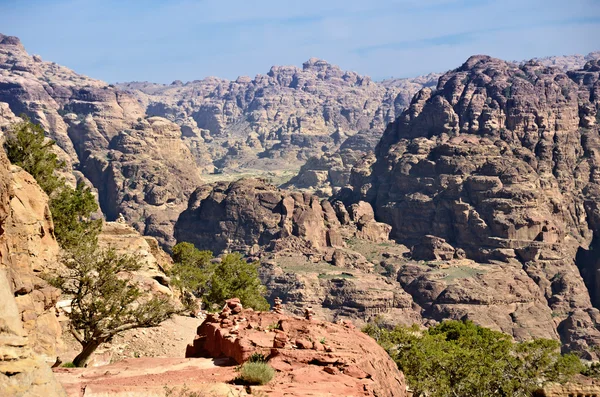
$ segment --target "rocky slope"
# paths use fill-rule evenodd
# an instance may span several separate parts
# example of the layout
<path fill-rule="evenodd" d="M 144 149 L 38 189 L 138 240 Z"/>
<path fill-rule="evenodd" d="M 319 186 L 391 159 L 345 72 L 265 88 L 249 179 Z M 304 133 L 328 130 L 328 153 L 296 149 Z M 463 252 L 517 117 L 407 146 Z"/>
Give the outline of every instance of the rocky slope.
<path fill-rule="evenodd" d="M 51 287 L 35 273 L 56 265 L 58 246 L 52 235 L 53 224 L 49 214 L 46 196 L 28 174 L 17 168 L 11 166 L 3 151 L 0 151 L 0 296 L 0 394 L 15 396 L 63 396 L 64 392 L 54 379 L 47 362 L 53 363 L 56 359 L 57 350 L 61 344 L 61 329 L 56 316 L 54 305 L 59 296 L 59 291 Z"/>
<path fill-rule="evenodd" d="M 431 272 L 403 266 L 396 276 L 405 288 L 429 292 L 420 297 L 428 315 L 436 318 L 475 317 L 483 304 L 496 307 L 488 312 L 489 324 L 504 329 L 500 318 L 510 319 L 517 326 L 528 318 L 535 318 L 541 328 L 558 335 L 568 349 L 589 352 L 600 342 L 598 303 L 596 281 L 598 238 L 598 152 L 599 142 L 598 117 L 599 61 L 589 61 L 583 69 L 566 73 L 532 61 L 521 66 L 484 56 L 474 56 L 459 68 L 440 77 L 436 92 L 425 88 L 415 96 L 409 108 L 386 131 L 377 148 L 375 164 L 358 167 L 351 177 L 353 191 L 345 191 L 339 196 L 348 201 L 365 200 L 373 204 L 377 220 L 392 224 L 392 237 L 409 246 L 425 245 L 441 254 L 456 254 L 486 265 L 487 273 L 472 275 L 451 290 L 441 290 Z M 500 267 L 501 273 L 490 276 L 490 266 Z M 493 284 L 485 278 L 497 278 Z"/>
<path fill-rule="evenodd" d="M 380 135 L 363 136 L 360 140 L 354 140 L 358 135 L 346 140 L 342 146 L 333 153 L 326 153 L 310 158 L 301 168 L 298 174 L 291 179 L 285 186 L 316 193 L 322 196 L 327 196 L 348 185 L 351 169 L 358 161 L 371 163 L 375 160 L 371 156 L 371 152 L 376 144 L 370 142 L 378 139 Z M 558 56 L 532 59 L 545 66 L 557 67 L 565 71 L 575 71 L 583 68 L 586 62 L 600 58 L 600 52 L 593 52 L 587 55 Z M 432 84 L 426 83 L 422 79 L 436 79 L 441 75 L 430 75 L 412 80 L 434 89 Z M 407 83 L 402 80 L 389 80 L 381 83 L 387 86 L 394 86 Z M 410 103 L 411 98 L 407 98 L 406 102 Z M 410 90 L 403 90 L 407 92 L 414 92 Z M 525 61 L 520 64 L 528 63 Z"/>
<path fill-rule="evenodd" d="M 379 396 L 383 397 L 406 396 L 406 386 L 403 375 L 387 354 L 375 341 L 358 330 L 351 323 L 335 324 L 303 318 L 292 317 L 274 312 L 255 312 L 251 309 L 244 310 L 236 298 L 228 301 L 221 314 L 210 314 L 200 327 L 193 344 L 188 347 L 187 357 L 227 357 L 238 364 L 243 364 L 254 353 L 262 354 L 268 359 L 268 363 L 277 371 L 275 378 L 268 384 L 254 389 L 272 396 L 304 396 L 308 395 L 323 396 L 337 395 L 350 396 Z"/>

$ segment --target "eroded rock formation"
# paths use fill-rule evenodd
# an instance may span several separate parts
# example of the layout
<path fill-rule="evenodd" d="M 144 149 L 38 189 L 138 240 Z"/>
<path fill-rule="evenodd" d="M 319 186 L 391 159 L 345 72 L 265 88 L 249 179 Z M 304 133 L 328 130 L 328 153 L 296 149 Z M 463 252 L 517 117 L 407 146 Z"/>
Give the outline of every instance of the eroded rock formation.
<path fill-rule="evenodd" d="M 174 82 L 170 85 L 133 82 L 118 85 L 137 97 L 150 115 L 165 117 L 178 123 L 189 141 L 206 145 L 216 167 L 227 172 L 246 169 L 263 170 L 297 169 L 311 156 L 334 150 L 348 137 L 366 129 L 379 134 L 408 104 L 411 96 L 422 87 L 434 85 L 438 75 L 431 75 L 414 79 L 397 79 L 381 83 L 373 82 L 370 78 L 345 71 L 320 59 L 310 59 L 300 68 L 292 66 L 273 66 L 267 75 L 258 75 L 254 79 L 243 77 L 230 81 L 212 77 L 186 83 Z"/>
<path fill-rule="evenodd" d="M 459 68 L 440 77 L 436 92 L 425 88 L 415 96 L 410 106 L 385 132 L 376 150 L 376 162 L 365 172 L 363 167 L 352 177 L 353 193 L 346 191 L 344 196 L 373 203 L 376 219 L 393 225 L 392 236 L 398 241 L 418 248 L 427 234 L 444 239 L 449 246 L 443 251 L 450 252 L 451 248 L 463 250 L 467 258 L 501 267 L 508 283 L 505 293 L 495 295 L 507 304 L 502 310 L 518 324 L 522 317 L 534 316 L 558 333 L 566 348 L 586 352 L 600 342 L 599 316 L 590 299 L 596 297 L 594 276 L 587 277 L 587 289 L 576 263 L 576 257 L 585 258 L 577 261 L 592 274 L 597 261 L 589 259 L 599 234 L 597 219 L 599 130 L 598 125 L 598 61 L 589 61 L 582 70 L 565 73 L 532 61 L 521 66 L 484 56 L 474 56 Z M 434 306 L 448 303 L 463 304 L 463 316 L 471 317 L 482 302 L 471 295 L 477 289 L 468 283 L 482 283 L 481 275 L 461 281 L 454 293 L 430 294 L 422 305 L 432 305 L 433 317 L 456 316 L 442 313 Z M 535 312 L 520 316 L 512 303 L 522 300 L 535 301 Z M 401 270 L 397 277 L 405 284 L 425 284 L 414 279 L 413 268 L 408 274 Z M 516 287 L 513 283 L 523 283 L 523 287 Z"/>

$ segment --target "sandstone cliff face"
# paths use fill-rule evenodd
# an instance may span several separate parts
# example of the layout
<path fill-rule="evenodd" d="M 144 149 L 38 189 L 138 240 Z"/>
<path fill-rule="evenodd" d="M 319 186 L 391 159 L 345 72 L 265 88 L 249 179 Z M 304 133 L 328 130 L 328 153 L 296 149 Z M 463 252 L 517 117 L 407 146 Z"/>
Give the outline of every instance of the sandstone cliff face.
<path fill-rule="evenodd" d="M 305 306 L 312 305 L 320 317 L 332 321 L 341 318 L 350 318 L 362 323 L 383 312 L 403 323 L 421 322 L 420 309 L 413 310 L 413 301 L 396 280 L 391 280 L 381 275 L 379 266 L 384 254 L 392 252 L 401 257 L 406 249 L 388 240 L 390 226 L 374 221 L 373 209 L 365 201 L 348 207 L 339 202 L 330 202 L 308 193 L 289 192 L 253 178 L 231 183 L 218 183 L 200 187 L 191 196 L 188 210 L 182 213 L 176 225 L 175 232 L 177 240 L 191 242 L 198 248 L 212 250 L 217 254 L 224 251 L 242 251 L 251 259 L 261 260 L 260 276 L 267 287 L 269 301 L 273 302 L 276 297 L 282 298 L 288 312 L 301 314 Z"/>
<path fill-rule="evenodd" d="M 440 77 L 436 92 L 425 88 L 415 96 L 410 106 L 385 132 L 376 150 L 376 163 L 352 175 L 353 192 L 345 191 L 345 198 L 363 199 L 373 203 L 377 220 L 392 224 L 392 236 L 397 240 L 411 246 L 420 244 L 427 234 L 437 236 L 476 262 L 493 264 L 514 275 L 505 277 L 524 286 L 507 285 L 506 294 L 495 294 L 503 300 L 501 312 L 518 324 L 525 316 L 534 316 L 559 335 L 567 349 L 586 351 L 599 343 L 598 312 L 591 303 L 597 304 L 593 271 L 597 263 L 588 250 L 595 247 L 597 238 L 598 166 L 598 62 L 590 60 L 582 70 L 565 73 L 532 61 L 520 66 L 484 56 L 474 56 L 459 68 Z M 460 305 L 461 315 L 474 316 L 481 302 L 472 295 L 478 290 L 471 283 L 493 284 L 476 276 L 461 284 L 455 291 L 429 295 L 426 300 L 434 317 L 457 317 L 442 307 L 449 303 Z M 416 283 L 417 291 L 427 285 L 420 274 L 414 282 L 413 270 L 407 275 L 402 268 L 397 277 L 404 285 Z M 523 314 L 510 303 L 511 297 L 533 303 Z M 576 264 L 587 269 L 590 276 L 584 281 Z"/>
<path fill-rule="evenodd" d="M 200 183 L 200 174 L 209 172 L 273 174 L 278 178 L 286 177 L 285 173 L 299 168 L 310 156 L 336 150 L 347 137 L 361 130 L 373 129 L 378 136 L 387 124 L 407 105 L 408 98 L 420 88 L 434 84 L 436 76 L 391 81 L 381 84 L 316 59 L 308 61 L 302 69 L 293 67 L 273 67 L 268 75 L 239 79 L 233 82 L 212 78 L 185 84 L 177 83 L 168 86 L 132 83 L 115 86 L 77 74 L 66 68 L 27 53 L 18 38 L 0 35 L 0 128 L 16 121 L 15 115 L 24 113 L 41 125 L 58 144 L 60 155 L 72 168 L 78 180 L 89 180 L 97 190 L 102 211 L 110 222 L 121 213 L 140 232 L 156 237 L 165 248 L 173 245 L 173 223 L 184 208 L 189 192 Z"/>
<path fill-rule="evenodd" d="M 261 180 L 253 179 L 243 179 L 234 183 L 222 182 L 202 186 L 195 191 L 190 198 L 188 209 L 182 213 L 176 225 L 175 234 L 178 241 L 186 241 L 194 243 L 199 249 L 206 249 L 218 252 L 233 250 L 253 254 L 263 251 L 281 250 L 285 247 L 292 247 L 306 253 L 331 251 L 338 247 L 344 247 L 342 236 L 354 236 L 375 242 L 388 241 L 389 226 L 374 221 L 373 212 L 369 204 L 362 202 L 347 209 L 341 202 L 331 203 L 308 193 L 292 192 L 281 190 Z"/>
<path fill-rule="evenodd" d="M 312 192 L 322 197 L 329 197 L 350 184 L 351 171 L 359 162 L 363 162 L 372 155 L 373 151 L 379 140 L 379 134 L 375 134 L 368 132 L 359 132 L 359 133 L 345 140 L 338 150 L 332 153 L 325 153 L 321 156 L 316 156 L 309 158 L 296 175 L 288 182 L 281 186 L 286 188 Z"/>
<path fill-rule="evenodd" d="M 60 344 L 60 328 L 53 307 L 58 297 L 57 291 L 35 275 L 35 271 L 47 270 L 52 261 L 56 259 L 57 245 L 52 236 L 52 223 L 47 211 L 47 198 L 28 174 L 10 165 L 3 151 L 0 151 L 0 300 L 2 304 L 0 308 L 0 394 L 15 396 L 63 396 L 64 392 L 55 380 L 45 359 L 55 361 L 57 348 Z"/>

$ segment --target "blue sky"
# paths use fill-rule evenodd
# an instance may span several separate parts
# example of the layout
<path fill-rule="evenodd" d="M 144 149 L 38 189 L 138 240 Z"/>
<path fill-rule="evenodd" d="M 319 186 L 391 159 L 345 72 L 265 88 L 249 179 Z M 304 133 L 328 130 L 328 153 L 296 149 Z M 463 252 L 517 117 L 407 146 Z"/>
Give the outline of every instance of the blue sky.
<path fill-rule="evenodd" d="M 600 0 L 255 0 L 0 0 L 0 33 L 19 36 L 30 53 L 37 54 L 89 76 L 112 82 L 140 80 L 168 83 L 176 79 L 187 81 L 212 76 L 233 79 L 240 75 L 254 76 L 268 71 L 272 65 L 300 65 L 311 57 L 317 57 L 376 79 L 413 76 L 456 68 L 472 54 L 487 54 L 509 60 L 518 60 L 541 56 L 585 53 L 600 49 Z"/>

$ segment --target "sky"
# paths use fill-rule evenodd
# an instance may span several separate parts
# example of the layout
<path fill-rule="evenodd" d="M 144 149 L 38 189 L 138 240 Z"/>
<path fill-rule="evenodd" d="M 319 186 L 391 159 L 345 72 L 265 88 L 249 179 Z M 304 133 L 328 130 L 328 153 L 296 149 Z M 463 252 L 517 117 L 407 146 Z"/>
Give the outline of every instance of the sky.
<path fill-rule="evenodd" d="M 213 76 L 230 79 L 267 73 L 272 65 L 301 65 L 312 56 L 376 79 L 412 77 L 433 72 L 441 72 L 458 67 L 472 54 L 485 54 L 508 60 L 520 60 L 553 55 L 583 54 L 600 49 L 600 0 L 267 0 L 0 0 L 0 33 L 19 37 L 30 54 L 37 54 L 88 76 L 110 82 L 145 81 L 168 83 L 174 80 L 188 81 Z"/>

